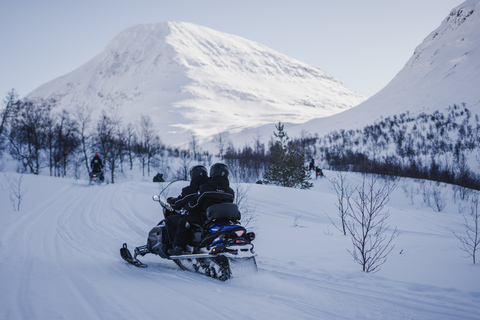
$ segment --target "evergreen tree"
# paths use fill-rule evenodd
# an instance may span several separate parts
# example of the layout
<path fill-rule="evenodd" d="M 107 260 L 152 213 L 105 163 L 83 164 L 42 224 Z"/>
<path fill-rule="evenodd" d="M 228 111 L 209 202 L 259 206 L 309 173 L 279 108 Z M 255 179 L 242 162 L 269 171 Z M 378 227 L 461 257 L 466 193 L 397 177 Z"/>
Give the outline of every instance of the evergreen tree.
<path fill-rule="evenodd" d="M 299 187 L 302 189 L 308 189 L 312 187 L 312 183 L 309 182 L 310 178 L 310 173 L 308 165 L 305 164 L 305 154 L 300 151 L 292 142 L 290 142 L 287 134 L 284 130 L 284 125 L 280 122 L 275 126 L 278 132 L 274 132 L 276 140 L 271 142 L 270 149 L 270 162 L 265 170 L 264 179 L 266 183 L 287 187 Z"/>

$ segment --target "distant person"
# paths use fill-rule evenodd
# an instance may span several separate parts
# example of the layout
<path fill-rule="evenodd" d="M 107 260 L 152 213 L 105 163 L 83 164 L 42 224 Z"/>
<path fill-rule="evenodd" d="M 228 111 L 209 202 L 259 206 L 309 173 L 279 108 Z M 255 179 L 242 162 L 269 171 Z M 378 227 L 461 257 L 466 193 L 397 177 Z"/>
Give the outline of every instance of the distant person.
<path fill-rule="evenodd" d="M 165 182 L 164 177 L 163 179 L 163 174 L 159 173 L 156 173 L 158 174 L 154 176 L 153 181 L 154 182 Z"/>
<path fill-rule="evenodd" d="M 315 171 L 315 162 L 313 158 L 312 157 L 309 167 L 309 169 L 313 171 L 314 169 Z"/>
<path fill-rule="evenodd" d="M 103 181 L 104 179 L 102 170 L 104 166 L 103 165 L 102 159 L 100 158 L 99 153 L 95 153 L 95 154 L 91 161 L 90 166 L 93 174 L 94 173 L 100 173 L 100 180 Z"/>

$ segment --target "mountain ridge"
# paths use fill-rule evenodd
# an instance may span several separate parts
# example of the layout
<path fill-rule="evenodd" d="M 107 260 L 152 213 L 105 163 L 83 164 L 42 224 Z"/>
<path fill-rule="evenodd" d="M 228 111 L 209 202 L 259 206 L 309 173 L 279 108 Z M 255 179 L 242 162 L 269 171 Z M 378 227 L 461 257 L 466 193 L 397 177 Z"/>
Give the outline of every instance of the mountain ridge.
<path fill-rule="evenodd" d="M 363 96 L 346 88 L 337 80 L 320 69 L 301 62 L 252 41 L 189 23 L 179 22 L 138 25 L 123 31 L 108 43 L 104 51 L 74 71 L 47 83 L 30 93 L 27 98 L 40 97 L 44 98 L 55 97 L 60 107 L 74 109 L 84 106 L 93 107 L 93 114 L 99 114 L 101 109 L 114 110 L 125 119 L 139 119 L 141 114 L 150 116 L 158 129 L 161 137 L 168 144 L 186 143 L 193 134 L 201 139 L 209 137 L 223 131 L 238 132 L 245 128 L 252 128 L 269 123 L 284 122 L 301 123 L 312 119 L 337 113 L 352 107 L 364 100 Z"/>
<path fill-rule="evenodd" d="M 480 0 L 468 0 L 452 9 L 448 16 L 441 22 L 440 26 L 429 34 L 416 48 L 412 56 L 405 65 L 389 83 L 377 93 L 360 104 L 344 112 L 327 117 L 311 120 L 301 125 L 292 126 L 289 134 L 296 135 L 303 131 L 307 131 L 321 135 L 340 129 L 360 129 L 365 126 L 387 117 L 405 113 L 418 114 L 423 112 L 432 113 L 438 110 L 444 111 L 455 104 L 460 105 L 465 103 L 467 108 L 476 114 L 480 114 L 480 91 L 478 87 L 480 80 Z"/>

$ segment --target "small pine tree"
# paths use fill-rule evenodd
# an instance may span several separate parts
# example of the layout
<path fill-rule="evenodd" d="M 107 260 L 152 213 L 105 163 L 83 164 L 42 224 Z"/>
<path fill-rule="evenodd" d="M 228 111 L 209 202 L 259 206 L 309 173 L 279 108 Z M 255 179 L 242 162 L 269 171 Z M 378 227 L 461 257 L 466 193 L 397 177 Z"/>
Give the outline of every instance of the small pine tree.
<path fill-rule="evenodd" d="M 276 140 L 270 144 L 270 162 L 267 167 L 264 174 L 264 179 L 266 183 L 287 187 L 299 187 L 302 189 L 310 189 L 313 185 L 309 182 L 310 178 L 310 171 L 308 166 L 305 162 L 305 154 L 300 151 L 294 144 L 288 141 L 289 139 L 287 134 L 284 130 L 284 125 L 280 122 L 275 126 L 278 132 L 274 132 Z"/>

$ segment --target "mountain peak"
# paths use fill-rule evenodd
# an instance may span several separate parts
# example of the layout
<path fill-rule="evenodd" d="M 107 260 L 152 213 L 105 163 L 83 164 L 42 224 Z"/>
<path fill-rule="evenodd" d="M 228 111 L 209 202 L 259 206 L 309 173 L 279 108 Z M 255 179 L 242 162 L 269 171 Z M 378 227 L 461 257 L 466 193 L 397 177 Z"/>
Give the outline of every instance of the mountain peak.
<path fill-rule="evenodd" d="M 150 115 L 159 129 L 161 137 L 170 145 L 189 141 L 193 132 L 200 138 L 211 136 L 223 131 L 235 132 L 269 123 L 285 122 L 300 123 L 316 118 L 328 116 L 351 108 L 364 100 L 363 96 L 346 88 L 337 80 L 322 70 L 286 56 L 258 43 L 236 36 L 216 31 L 205 27 L 183 22 L 168 22 L 164 23 L 137 25 L 122 32 L 108 43 L 104 51 L 76 70 L 41 86 L 27 97 L 56 97 L 61 107 L 66 109 L 81 105 L 94 106 L 98 113 L 103 109 L 114 109 L 126 119 L 139 119 L 140 114 Z"/>
<path fill-rule="evenodd" d="M 416 48 L 414 53 L 405 66 L 392 81 L 366 104 L 374 103 L 380 99 L 389 99 L 393 109 L 403 105 L 399 110 L 407 108 L 411 111 L 422 110 L 434 111 L 438 109 L 443 110 L 454 104 L 466 103 L 469 109 L 480 111 L 480 91 L 478 90 L 480 62 L 480 1 L 475 0 L 465 2 L 451 11 L 438 28 L 428 35 L 422 43 Z"/>

